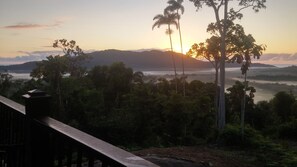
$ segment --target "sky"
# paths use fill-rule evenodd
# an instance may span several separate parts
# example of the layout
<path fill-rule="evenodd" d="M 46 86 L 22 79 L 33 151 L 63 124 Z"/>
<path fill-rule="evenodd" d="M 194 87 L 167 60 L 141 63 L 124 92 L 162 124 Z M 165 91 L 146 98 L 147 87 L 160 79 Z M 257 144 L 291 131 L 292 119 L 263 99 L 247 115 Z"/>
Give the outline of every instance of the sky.
<path fill-rule="evenodd" d="M 153 17 L 158 14 L 162 14 L 164 9 L 167 5 L 167 0 L 110 0 L 106 1 L 100 0 L 0 0 L 0 61 L 18 60 L 41 59 L 53 53 L 54 49 L 51 47 L 54 40 L 64 38 L 70 40 L 75 40 L 83 50 L 88 51 L 112 49 L 127 50 L 152 49 L 169 49 L 169 37 L 165 34 L 166 26 L 152 30 L 153 21 Z M 264 60 L 268 62 L 274 60 L 284 61 L 289 58 L 289 63 L 297 64 L 297 12 L 296 8 L 297 4 L 297 0 L 267 0 L 266 8 L 255 14 L 250 8 L 243 11 L 244 17 L 238 23 L 243 25 L 247 34 L 252 34 L 258 43 L 267 45 L 266 56 Z M 211 8 L 205 7 L 198 11 L 191 2 L 185 0 L 183 4 L 185 8 L 185 13 L 181 17 L 181 28 L 183 37 L 184 49 L 186 51 L 190 48 L 193 43 L 203 42 L 211 36 L 206 31 L 207 25 L 215 20 L 213 12 Z M 174 50 L 180 52 L 179 44 L 178 30 L 174 30 L 173 39 Z"/>

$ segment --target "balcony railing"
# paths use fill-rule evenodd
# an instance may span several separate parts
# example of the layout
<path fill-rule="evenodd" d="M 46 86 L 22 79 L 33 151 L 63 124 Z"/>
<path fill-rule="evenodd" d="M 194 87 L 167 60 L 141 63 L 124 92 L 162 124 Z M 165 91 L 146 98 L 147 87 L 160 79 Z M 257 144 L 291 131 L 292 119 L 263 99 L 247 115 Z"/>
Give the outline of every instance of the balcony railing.
<path fill-rule="evenodd" d="M 158 166 L 154 164 L 117 147 L 110 144 L 74 128 L 47 116 L 49 113 L 49 103 L 50 97 L 41 91 L 33 90 L 24 95 L 25 101 L 25 106 L 19 104 L 4 97 L 0 96 L 0 167 L 60 167 L 64 166 L 71 167 L 101 167 L 119 167 L 154 167 Z"/>

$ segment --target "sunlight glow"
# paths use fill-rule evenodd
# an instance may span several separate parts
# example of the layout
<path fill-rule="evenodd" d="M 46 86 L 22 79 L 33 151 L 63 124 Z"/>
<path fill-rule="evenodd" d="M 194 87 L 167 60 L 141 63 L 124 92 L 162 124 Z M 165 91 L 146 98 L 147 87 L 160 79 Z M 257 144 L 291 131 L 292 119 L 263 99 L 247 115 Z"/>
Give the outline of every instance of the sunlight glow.
<path fill-rule="evenodd" d="M 179 53 L 181 53 L 181 47 L 179 43 L 175 44 L 173 47 L 173 51 Z M 190 45 L 183 45 L 183 54 L 186 54 L 189 50 L 191 47 Z"/>
<path fill-rule="evenodd" d="M 76 1 L 72 4 L 70 0 L 61 1 L 58 7 L 55 1 L 45 0 L 41 1 L 31 0 L 24 1 L 12 0 L 0 1 L 0 18 L 1 22 L 0 29 L 0 57 L 6 57 L 27 56 L 27 53 L 53 50 L 49 47 L 54 40 L 63 38 L 76 41 L 83 50 L 96 50 L 115 49 L 126 50 L 149 49 L 151 48 L 170 51 L 170 46 L 169 37 L 165 33 L 167 27 L 163 26 L 156 28 L 152 31 L 153 17 L 157 14 L 162 13 L 166 5 L 166 1 L 161 5 L 159 0 L 141 1 L 132 0 L 126 3 L 124 9 L 121 3 L 113 0 L 109 1 L 101 1 L 91 0 L 87 2 L 83 1 Z M 293 0 L 284 2 L 277 0 L 271 0 L 267 2 L 267 9 L 263 10 L 256 14 L 251 10 L 245 10 L 243 19 L 238 22 L 244 26 L 246 33 L 252 34 L 258 43 L 267 45 L 267 50 L 263 53 L 284 53 L 291 54 L 296 53 L 297 33 L 295 29 L 297 23 L 292 16 L 295 16 L 297 12 L 296 8 L 297 2 Z M 183 53 L 185 54 L 194 43 L 204 42 L 211 35 L 206 32 L 207 25 L 215 19 L 211 8 L 203 8 L 197 12 L 192 2 L 184 1 L 185 11 L 181 18 L 181 28 L 183 43 Z M 175 52 L 181 52 L 180 45 L 179 32 L 176 28 L 172 27 L 174 31 L 172 37 L 173 46 Z M 72 7 L 68 7 L 70 3 Z"/>

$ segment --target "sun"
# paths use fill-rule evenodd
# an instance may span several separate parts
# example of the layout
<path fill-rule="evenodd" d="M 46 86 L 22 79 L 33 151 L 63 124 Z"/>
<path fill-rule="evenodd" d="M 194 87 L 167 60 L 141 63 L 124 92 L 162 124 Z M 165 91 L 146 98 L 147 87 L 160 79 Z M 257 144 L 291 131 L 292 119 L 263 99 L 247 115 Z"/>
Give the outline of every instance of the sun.
<path fill-rule="evenodd" d="M 173 51 L 179 53 L 181 53 L 181 46 L 178 44 L 173 46 Z M 184 45 L 186 46 L 183 46 L 183 54 L 185 54 L 189 51 L 190 47 L 188 45 Z"/>

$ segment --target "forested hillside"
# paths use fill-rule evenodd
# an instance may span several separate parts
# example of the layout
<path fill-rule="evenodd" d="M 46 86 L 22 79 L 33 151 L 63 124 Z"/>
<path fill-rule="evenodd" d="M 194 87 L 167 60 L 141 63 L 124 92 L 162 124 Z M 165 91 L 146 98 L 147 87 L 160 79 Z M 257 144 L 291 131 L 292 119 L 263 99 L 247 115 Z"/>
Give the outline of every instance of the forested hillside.
<path fill-rule="evenodd" d="M 177 68 L 181 68 L 182 61 L 181 57 L 184 56 L 184 63 L 186 69 L 201 68 L 212 68 L 212 65 L 208 62 L 197 60 L 191 57 L 188 57 L 179 53 L 174 53 L 155 50 L 139 52 L 131 51 L 110 50 L 98 51 L 87 54 L 92 58 L 82 64 L 89 69 L 97 65 L 110 65 L 115 62 L 122 62 L 128 66 L 136 70 L 151 69 L 171 69 L 172 67 L 171 55 L 173 54 L 176 60 Z M 36 66 L 36 62 L 30 62 L 22 64 L 4 66 L 0 66 L 0 71 L 4 71 L 6 70 L 18 72 L 31 72 Z M 256 64 L 256 63 L 251 66 L 256 67 L 273 67 L 270 65 L 260 64 Z M 240 67 L 240 65 L 235 63 L 228 63 L 226 67 Z"/>
<path fill-rule="evenodd" d="M 219 147 L 245 150 L 243 154 L 247 154 L 254 159 L 251 163 L 278 167 L 284 164 L 297 164 L 295 152 L 281 143 L 272 141 L 297 141 L 297 104 L 296 97 L 288 92 L 278 92 L 271 101 L 262 101 L 255 104 L 253 98 L 256 90 L 252 87 L 248 87 L 246 95 L 246 122 L 244 140 L 242 138 L 239 124 L 240 120 L 241 100 L 243 96 L 243 83 L 238 81 L 231 87 L 227 89 L 226 96 L 226 118 L 227 126 L 223 132 L 218 133 L 216 126 L 216 113 L 214 107 L 215 85 L 211 83 L 206 83 L 196 80 L 186 83 L 186 95 L 182 96 L 182 79 L 174 80 L 167 80 L 162 77 L 144 82 L 144 77 L 143 73 L 135 71 L 121 63 L 115 63 L 109 66 L 95 66 L 83 76 L 72 75 L 68 77 L 55 78 L 51 73 L 43 73 L 39 67 L 31 74 L 36 78 L 31 80 L 21 80 L 11 81 L 9 74 L 1 74 L 1 94 L 19 102 L 23 102 L 21 96 L 29 90 L 38 88 L 47 92 L 52 96 L 52 116 L 70 125 L 78 128 L 104 140 L 129 149 L 153 147 L 167 147 L 184 145 L 189 146 L 215 144 Z M 177 93 L 175 89 L 176 81 L 178 86 Z M 44 64 L 47 70 L 49 64 Z"/>

